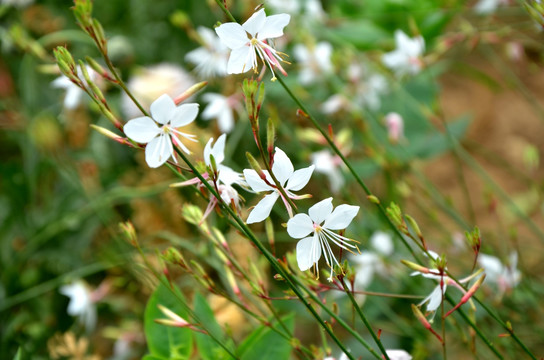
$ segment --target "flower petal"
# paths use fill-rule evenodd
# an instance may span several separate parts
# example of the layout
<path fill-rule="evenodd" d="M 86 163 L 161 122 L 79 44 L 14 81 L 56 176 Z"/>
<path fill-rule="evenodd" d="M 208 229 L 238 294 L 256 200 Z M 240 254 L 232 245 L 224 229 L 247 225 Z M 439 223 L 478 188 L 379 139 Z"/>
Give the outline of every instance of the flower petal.
<path fill-rule="evenodd" d="M 296 250 L 296 254 L 298 266 L 301 271 L 305 271 L 311 268 L 314 263 L 318 262 L 321 256 L 321 247 L 318 238 L 315 236 L 311 237 L 308 237 L 301 240 L 297 243 Z"/>
<path fill-rule="evenodd" d="M 272 166 L 272 172 L 282 186 L 285 186 L 286 181 L 293 175 L 294 169 L 292 163 L 285 153 L 285 152 L 277 147 L 275 147 L 274 162 Z"/>
<path fill-rule="evenodd" d="M 308 212 L 310 217 L 313 222 L 317 224 L 321 224 L 325 219 L 331 215 L 333 208 L 332 201 L 332 197 L 323 200 L 310 207 Z"/>
<path fill-rule="evenodd" d="M 244 169 L 243 172 L 245 179 L 253 191 L 257 192 L 268 191 L 274 190 L 275 189 L 270 186 L 259 176 L 255 170 L 251 169 Z"/>
<path fill-rule="evenodd" d="M 242 26 L 237 23 L 230 22 L 221 25 L 215 29 L 216 33 L 224 44 L 231 49 L 237 49 L 246 45 L 249 41 L 246 31 Z"/>
<path fill-rule="evenodd" d="M 253 68 L 253 63 L 256 55 L 254 50 L 251 46 L 249 47 L 243 47 L 233 50 L 230 55 L 227 66 L 227 74 L 238 74 L 246 72 Z"/>
<path fill-rule="evenodd" d="M 274 190 L 274 192 L 270 194 L 265 196 L 253 209 L 249 215 L 246 221 L 247 224 L 255 223 L 260 222 L 266 219 L 270 214 L 272 208 L 279 196 L 278 192 Z"/>
<path fill-rule="evenodd" d="M 226 134 L 222 134 L 217 140 L 214 146 L 212 147 L 213 138 L 210 139 L 206 145 L 204 151 L 204 160 L 207 166 L 211 166 L 210 155 L 213 155 L 216 164 L 219 165 L 224 159 L 224 150 L 225 146 Z"/>
<path fill-rule="evenodd" d="M 173 147 L 169 137 L 166 135 L 160 135 L 154 139 L 146 146 L 145 151 L 145 156 L 148 166 L 152 168 L 156 168 L 164 164 L 172 155 L 173 151 Z"/>
<path fill-rule="evenodd" d="M 141 117 L 130 120 L 126 123 L 123 128 L 124 133 L 131 139 L 139 143 L 147 143 L 154 139 L 160 132 L 160 128 L 158 126 L 155 121 L 148 117 Z"/>
<path fill-rule="evenodd" d="M 176 108 L 171 114 L 171 126 L 174 128 L 185 126 L 194 121 L 198 113 L 199 108 L 199 104 L 193 103 L 189 103 L 187 104 L 183 104 Z"/>
<path fill-rule="evenodd" d="M 332 213 L 325 221 L 323 227 L 332 230 L 339 230 L 344 229 L 350 224 L 353 219 L 357 214 L 360 208 L 359 206 L 355 206 L 343 204 L 337 207 Z"/>
<path fill-rule="evenodd" d="M 258 33 L 262 29 L 265 24 L 267 18 L 264 9 L 260 9 L 260 10 L 253 14 L 242 26 L 244 30 L 253 36 Z"/>
<path fill-rule="evenodd" d="M 440 284 L 436 286 L 429 296 L 424 299 L 421 304 L 425 303 L 425 302 L 429 301 L 426 308 L 427 311 L 432 312 L 436 311 L 442 302 L 443 292 L 444 294 L 446 290 L 446 286 L 444 283 L 443 290 L 442 292 Z"/>
<path fill-rule="evenodd" d="M 271 38 L 276 38 L 282 36 L 284 27 L 289 23 L 290 19 L 290 15 L 286 14 L 277 14 L 279 15 L 274 15 L 266 17 L 264 24 L 258 33 L 258 39 L 263 40 Z"/>
<path fill-rule="evenodd" d="M 291 218 L 287 223 L 287 231 L 290 236 L 297 239 L 300 239 L 308 235 L 314 231 L 313 223 L 311 218 L 305 214 L 300 213 Z"/>
<path fill-rule="evenodd" d="M 288 190 L 297 191 L 303 188 L 309 181 L 316 166 L 312 165 L 306 168 L 296 170 L 289 179 L 287 185 L 284 187 Z"/>
<path fill-rule="evenodd" d="M 169 122 L 172 118 L 173 113 L 176 109 L 176 106 L 174 102 L 171 97 L 166 94 L 163 94 L 150 105 L 150 111 L 152 118 L 156 121 L 161 124 L 165 124 Z"/>

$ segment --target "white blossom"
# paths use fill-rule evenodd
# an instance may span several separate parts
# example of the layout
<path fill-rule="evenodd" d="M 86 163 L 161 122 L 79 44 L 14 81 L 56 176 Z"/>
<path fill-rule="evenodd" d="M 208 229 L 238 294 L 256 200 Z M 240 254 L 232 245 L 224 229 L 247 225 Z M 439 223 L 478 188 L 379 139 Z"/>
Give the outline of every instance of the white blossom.
<path fill-rule="evenodd" d="M 376 231 L 370 238 L 370 247 L 375 251 L 367 250 L 360 254 L 356 255 L 350 257 L 350 260 L 355 264 L 354 268 L 356 272 L 355 283 L 355 290 L 364 290 L 370 285 L 376 273 L 385 273 L 386 270 L 383 258 L 391 256 L 394 250 L 391 234 L 380 231 Z"/>
<path fill-rule="evenodd" d="M 193 103 L 176 106 L 173 100 L 168 95 L 164 94 L 151 104 L 150 109 L 151 117 L 147 116 L 136 118 L 131 120 L 125 124 L 124 129 L 125 134 L 131 139 L 139 143 L 146 143 L 145 156 L 147 164 L 153 168 L 161 166 L 171 157 L 177 162 L 174 153 L 173 145 L 177 146 L 190 155 L 189 149 L 183 144 L 178 136 L 193 141 L 195 136 L 181 132 L 177 128 L 187 125 L 195 120 L 198 112 L 198 104 Z"/>
<path fill-rule="evenodd" d="M 412 360 L 412 356 L 407 352 L 404 350 L 393 349 L 389 350 L 386 350 L 386 353 L 390 360 Z"/>
<path fill-rule="evenodd" d="M 51 87 L 63 89 L 66 91 L 63 104 L 66 109 L 72 110 L 77 108 L 81 103 L 83 99 L 86 95 L 85 91 L 78 86 L 74 83 L 67 77 L 64 74 L 52 81 Z M 96 79 L 98 74 L 90 67 L 87 65 L 86 70 L 92 82 Z M 84 86 L 88 86 L 84 78 L 82 70 L 78 68 L 78 78 L 82 81 Z"/>
<path fill-rule="evenodd" d="M 224 45 L 220 38 L 216 34 L 213 30 L 200 26 L 196 30 L 203 44 L 204 45 L 186 54 L 185 60 L 195 65 L 196 65 L 196 70 L 200 77 L 206 79 L 216 76 L 223 76 L 227 75 L 228 47 Z"/>
<path fill-rule="evenodd" d="M 497 8 L 502 5 L 506 5 L 508 4 L 508 0 L 480 0 L 474 7 L 474 11 L 478 13 L 478 14 L 485 15 L 490 14 L 496 11 Z"/>
<path fill-rule="evenodd" d="M 395 35 L 396 49 L 383 55 L 382 60 L 385 65 L 394 71 L 399 76 L 407 74 L 417 74 L 422 68 L 423 64 L 421 57 L 425 49 L 425 44 L 422 36 L 418 36 L 414 38 L 410 38 L 402 30 L 396 30 Z"/>
<path fill-rule="evenodd" d="M 333 230 L 342 230 L 346 228 L 357 214 L 360 207 L 345 204 L 337 206 L 333 212 L 332 197 L 321 201 L 311 207 L 306 215 L 302 213 L 296 215 L 288 221 L 287 226 L 288 233 L 292 238 L 301 239 L 297 244 L 296 249 L 297 262 L 301 271 L 309 270 L 315 263 L 316 269 L 316 273 L 319 274 L 318 261 L 323 253 L 327 264 L 331 269 L 331 273 L 329 281 L 332 281 L 333 271 L 333 265 L 341 266 L 333 253 L 329 241 L 345 250 L 352 252 L 359 249 L 355 246 L 356 241 L 333 232 Z"/>
<path fill-rule="evenodd" d="M 97 315 L 95 305 L 92 299 L 92 294 L 86 285 L 82 280 L 79 280 L 67 285 L 60 287 L 59 292 L 64 295 L 70 298 L 67 310 L 68 314 L 75 317 L 77 316 L 87 331 L 91 331 L 95 328 Z"/>
<path fill-rule="evenodd" d="M 235 95 L 227 97 L 216 93 L 207 93 L 203 95 L 203 100 L 207 102 L 208 104 L 202 113 L 202 117 L 204 120 L 217 119 L 217 123 L 220 131 L 223 133 L 230 133 L 234 127 L 234 110 L 240 105 Z"/>
<path fill-rule="evenodd" d="M 332 155 L 329 150 L 322 150 L 311 154 L 312 163 L 315 167 L 316 172 L 325 174 L 328 177 L 331 190 L 334 193 L 338 193 L 343 186 L 345 182 L 344 178 L 340 169 L 340 166 L 342 163 L 341 159 L 336 155 Z"/>
<path fill-rule="evenodd" d="M 253 209 L 245 222 L 249 224 L 263 221 L 268 217 L 274 204 L 279 197 L 281 197 L 290 215 L 292 211 L 288 201 L 283 196 L 276 186 L 268 171 L 263 170 L 266 180 L 263 180 L 255 170 L 251 169 L 246 169 L 243 171 L 246 181 L 254 192 L 271 192 L 264 197 Z M 299 199 L 302 197 L 293 194 L 293 191 L 301 190 L 308 182 L 316 166 L 312 165 L 295 171 L 291 161 L 283 151 L 276 146 L 272 168 L 272 173 L 282 187 L 289 198 L 294 199 Z"/>
<path fill-rule="evenodd" d="M 264 9 L 261 9 L 255 13 L 242 25 L 234 22 L 225 23 L 214 29 L 225 45 L 232 50 L 228 61 L 227 70 L 228 74 L 238 74 L 246 72 L 252 69 L 257 73 L 257 57 L 260 57 L 263 62 L 267 65 L 274 75 L 274 68 L 277 68 L 282 74 L 287 75 L 280 63 L 283 54 L 277 51 L 268 43 L 269 39 L 277 38 L 283 35 L 283 28 L 290 22 L 290 15 L 284 14 L 266 16 Z"/>
<path fill-rule="evenodd" d="M 518 255 L 515 251 L 509 254 L 508 264 L 504 265 L 497 257 L 481 253 L 478 256 L 478 262 L 485 272 L 487 281 L 497 284 L 501 294 L 513 288 L 518 285 L 521 279 L 521 272 L 517 269 Z"/>
<path fill-rule="evenodd" d="M 295 45 L 293 52 L 294 56 L 298 62 L 299 68 L 300 68 L 298 76 L 299 82 L 304 85 L 311 84 L 324 75 L 328 73 L 332 72 L 333 67 L 331 62 L 331 58 L 333 49 L 331 44 L 327 42 L 320 42 L 312 48 L 309 48 L 301 44 Z"/>

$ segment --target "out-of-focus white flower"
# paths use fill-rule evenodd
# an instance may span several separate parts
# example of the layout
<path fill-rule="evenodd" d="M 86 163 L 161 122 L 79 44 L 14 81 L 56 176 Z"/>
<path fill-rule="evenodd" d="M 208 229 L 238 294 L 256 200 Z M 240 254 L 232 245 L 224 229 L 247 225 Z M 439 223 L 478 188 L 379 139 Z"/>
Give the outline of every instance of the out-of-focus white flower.
<path fill-rule="evenodd" d="M 150 107 L 151 103 L 164 94 L 168 95 L 173 99 L 194 85 L 195 81 L 186 70 L 176 65 L 165 63 L 160 64 L 140 69 L 135 75 L 130 77 L 127 86 L 134 96 L 146 110 Z M 127 118 L 132 118 L 143 115 L 142 113 L 129 97 L 124 92 L 120 103 Z"/>
<path fill-rule="evenodd" d="M 147 164 L 153 168 L 161 166 L 171 157 L 177 162 L 174 152 L 173 145 L 177 146 L 190 155 L 190 150 L 183 144 L 178 136 L 195 142 L 194 135 L 181 132 L 177 129 L 194 121 L 198 113 L 198 109 L 199 105 L 195 103 L 183 104 L 177 107 L 172 99 L 168 95 L 163 94 L 151 104 L 150 109 L 151 117 L 146 116 L 133 119 L 126 123 L 123 129 L 126 135 L 131 139 L 139 143 L 147 144 L 145 151 L 145 156 Z"/>
<path fill-rule="evenodd" d="M 495 12 L 498 7 L 502 5 L 506 5 L 508 4 L 508 0 L 480 0 L 474 7 L 474 11 L 478 13 L 478 14 L 485 15 Z"/>
<path fill-rule="evenodd" d="M 258 192 L 272 191 L 268 194 L 253 208 L 245 223 L 249 224 L 263 221 L 269 216 L 272 208 L 279 197 L 281 197 L 291 218 L 292 210 L 290 205 L 275 185 L 273 180 L 268 171 L 262 170 L 267 180 L 263 180 L 255 170 L 246 168 L 243 172 L 246 180 L 253 191 Z M 274 160 L 272 167 L 272 173 L 282 187 L 289 198 L 294 199 L 299 199 L 302 197 L 293 194 L 293 191 L 301 190 L 309 181 L 315 167 L 314 165 L 304 168 L 295 171 L 292 162 L 282 150 L 276 147 L 275 149 Z"/>
<path fill-rule="evenodd" d="M 234 127 L 234 110 L 238 110 L 240 103 L 238 100 L 237 95 L 232 95 L 228 97 L 215 93 L 207 93 L 203 95 L 203 100 L 207 102 L 208 104 L 202 113 L 202 118 L 206 120 L 217 119 L 217 123 L 220 131 L 223 133 L 230 133 Z"/>
<path fill-rule="evenodd" d="M 321 110 L 323 113 L 328 115 L 333 114 L 343 109 L 351 109 L 352 105 L 349 99 L 345 96 L 341 94 L 334 94 L 325 101 L 321 106 Z"/>
<path fill-rule="evenodd" d="M 328 177 L 331 190 L 333 193 L 337 193 L 343 186 L 345 182 L 340 167 L 342 163 L 341 159 L 337 156 L 331 154 L 330 150 L 322 150 L 311 154 L 311 159 L 312 163 L 315 167 L 316 172 L 325 174 Z"/>
<path fill-rule="evenodd" d="M 518 256 L 517 252 L 513 252 L 509 255 L 508 264 L 504 265 L 499 259 L 493 256 L 480 253 L 478 257 L 478 262 L 485 272 L 487 281 L 497 284 L 501 295 L 502 294 L 518 285 L 521 280 L 521 273 L 517 268 Z"/>
<path fill-rule="evenodd" d="M 64 295 L 70 298 L 67 310 L 68 314 L 75 317 L 78 317 L 79 321 L 83 324 L 86 330 L 90 332 L 95 329 L 97 315 L 96 312 L 96 308 L 92 298 L 92 294 L 86 285 L 82 280 L 79 280 L 70 284 L 60 287 L 59 292 Z"/>
<path fill-rule="evenodd" d="M 61 76 L 52 81 L 51 86 L 55 88 L 60 88 L 66 91 L 63 104 L 66 109 L 72 110 L 78 107 L 82 101 L 83 97 L 86 96 L 85 91 L 75 84 L 67 77 L 65 75 L 61 75 Z M 91 81 L 93 81 L 97 78 L 97 74 L 91 67 L 87 66 L 86 69 Z M 87 84 L 80 68 L 78 66 L 78 78 L 82 80 L 83 85 L 87 87 Z"/>
<path fill-rule="evenodd" d="M 312 48 L 309 48 L 301 44 L 295 45 L 293 52 L 295 57 L 299 64 L 299 71 L 298 78 L 300 83 L 304 85 L 311 84 L 324 75 L 331 72 L 333 68 L 332 66 L 331 59 L 333 49 L 331 44 L 327 42 L 320 42 Z"/>
<path fill-rule="evenodd" d="M 325 13 L 319 0 L 267 0 L 267 5 L 271 6 L 274 10 L 278 12 L 282 12 L 292 14 L 300 14 L 304 15 L 305 21 L 317 20 L 321 20 L 325 17 Z"/>
<path fill-rule="evenodd" d="M 361 207 L 343 204 L 338 206 L 333 212 L 332 197 L 321 201 L 310 207 L 308 214 L 299 213 L 289 220 L 287 224 L 287 230 L 289 235 L 296 239 L 302 239 L 297 243 L 296 250 L 297 262 L 301 271 L 309 270 L 315 263 L 317 276 L 319 273 L 318 262 L 323 252 L 327 264 L 331 269 L 331 274 L 328 281 L 331 281 L 334 273 L 333 268 L 334 264 L 341 266 L 332 251 L 329 241 L 347 251 L 358 250 L 357 246 L 353 244 L 356 241 L 335 233 L 331 230 L 342 230 L 347 228 L 358 212 Z"/>
<path fill-rule="evenodd" d="M 385 265 L 382 259 L 384 257 L 392 256 L 394 250 L 392 238 L 390 234 L 381 231 L 377 231 L 370 237 L 370 246 L 374 251 L 369 250 L 357 255 L 351 256 L 350 259 L 355 265 L 356 276 L 355 279 L 355 290 L 365 290 L 371 283 L 376 273 L 385 273 Z"/>
<path fill-rule="evenodd" d="M 387 129 L 389 138 L 391 142 L 396 143 L 404 137 L 404 123 L 403 118 L 399 114 L 395 112 L 390 112 L 385 117 L 385 122 Z"/>
<path fill-rule="evenodd" d="M 264 9 L 260 9 L 249 18 L 243 25 L 233 22 L 225 23 L 216 28 L 215 31 L 224 44 L 232 50 L 230 56 L 227 67 L 228 74 L 238 74 L 246 72 L 252 69 L 257 73 L 257 57 L 260 57 L 263 62 L 268 66 L 273 74 L 273 79 L 275 79 L 275 73 L 273 68 L 277 68 L 282 74 L 287 75 L 281 64 L 283 54 L 275 50 L 268 42 L 269 39 L 277 38 L 283 35 L 283 28 L 290 22 L 290 15 L 284 14 L 266 16 Z"/>
<path fill-rule="evenodd" d="M 391 360 L 412 360 L 412 356 L 407 352 L 404 350 L 390 349 L 392 350 L 386 350 L 386 353 L 390 359 Z"/>
<path fill-rule="evenodd" d="M 423 65 L 421 57 L 425 49 L 425 43 L 422 36 L 418 36 L 414 38 L 410 38 L 402 30 L 396 30 L 395 35 L 396 49 L 383 55 L 382 60 L 385 65 L 394 71 L 399 76 L 407 74 L 417 74 L 422 69 Z"/>
<path fill-rule="evenodd" d="M 216 76 L 223 76 L 227 75 L 228 48 L 220 39 L 213 30 L 200 26 L 197 31 L 203 44 L 204 45 L 186 54 L 185 60 L 196 66 L 196 70 L 200 77 L 206 79 Z"/>

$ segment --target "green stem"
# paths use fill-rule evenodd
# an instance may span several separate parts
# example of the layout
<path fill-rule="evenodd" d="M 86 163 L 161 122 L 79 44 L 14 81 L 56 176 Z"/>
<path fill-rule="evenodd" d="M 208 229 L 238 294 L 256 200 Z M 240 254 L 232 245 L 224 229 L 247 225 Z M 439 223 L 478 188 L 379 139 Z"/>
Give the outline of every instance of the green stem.
<path fill-rule="evenodd" d="M 344 289 L 344 291 L 347 295 L 356 311 L 359 316 L 368 330 L 386 360 L 390 360 L 390 359 L 381 341 L 375 333 L 363 312 L 360 307 L 357 303 L 354 297 L 352 292 L 346 285 L 343 276 L 336 277 L 339 279 L 341 284 Z"/>

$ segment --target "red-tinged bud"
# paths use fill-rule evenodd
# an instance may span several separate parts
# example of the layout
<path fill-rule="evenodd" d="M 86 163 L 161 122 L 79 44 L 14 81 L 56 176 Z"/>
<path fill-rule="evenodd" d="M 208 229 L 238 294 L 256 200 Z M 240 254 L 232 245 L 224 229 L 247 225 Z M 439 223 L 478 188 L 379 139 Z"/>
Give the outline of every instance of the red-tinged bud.
<path fill-rule="evenodd" d="M 332 127 L 332 125 L 330 124 L 328 124 L 328 128 L 329 136 L 331 139 L 334 139 L 334 133 Z"/>
<path fill-rule="evenodd" d="M 128 222 L 119 223 L 119 227 L 122 234 L 128 242 L 132 244 L 133 246 L 137 246 L 138 242 L 137 239 L 137 235 L 133 225 L 130 221 L 126 221 Z"/>
<path fill-rule="evenodd" d="M 302 110 L 301 109 L 297 109 L 296 114 L 297 117 L 300 117 L 309 118 L 309 115 Z"/>
<path fill-rule="evenodd" d="M 196 84 L 192 86 L 184 92 L 176 97 L 174 100 L 175 104 L 178 105 L 185 100 L 194 95 L 204 88 L 208 83 L 207 81 L 203 81 Z"/>
<path fill-rule="evenodd" d="M 431 325 L 427 320 L 420 310 L 419 307 L 414 304 L 412 304 L 412 309 L 414 314 L 420 323 L 428 330 L 443 344 L 443 340 L 439 334 L 435 332 Z"/>
<path fill-rule="evenodd" d="M 121 144 L 126 145 L 131 147 L 135 147 L 133 143 L 129 140 L 128 139 L 118 135 L 109 130 L 99 126 L 92 124 L 91 123 L 90 127 L 98 132 L 103 135 Z"/>
<path fill-rule="evenodd" d="M 403 259 L 402 261 L 401 259 L 401 263 L 413 270 L 419 272 L 423 274 L 427 274 L 431 273 L 430 269 L 422 266 L 418 264 Z"/>
<path fill-rule="evenodd" d="M 470 299 L 482 284 L 485 278 L 485 274 L 483 274 L 470 288 L 463 296 L 458 304 L 444 315 L 443 317 L 444 319 L 447 317 Z"/>

